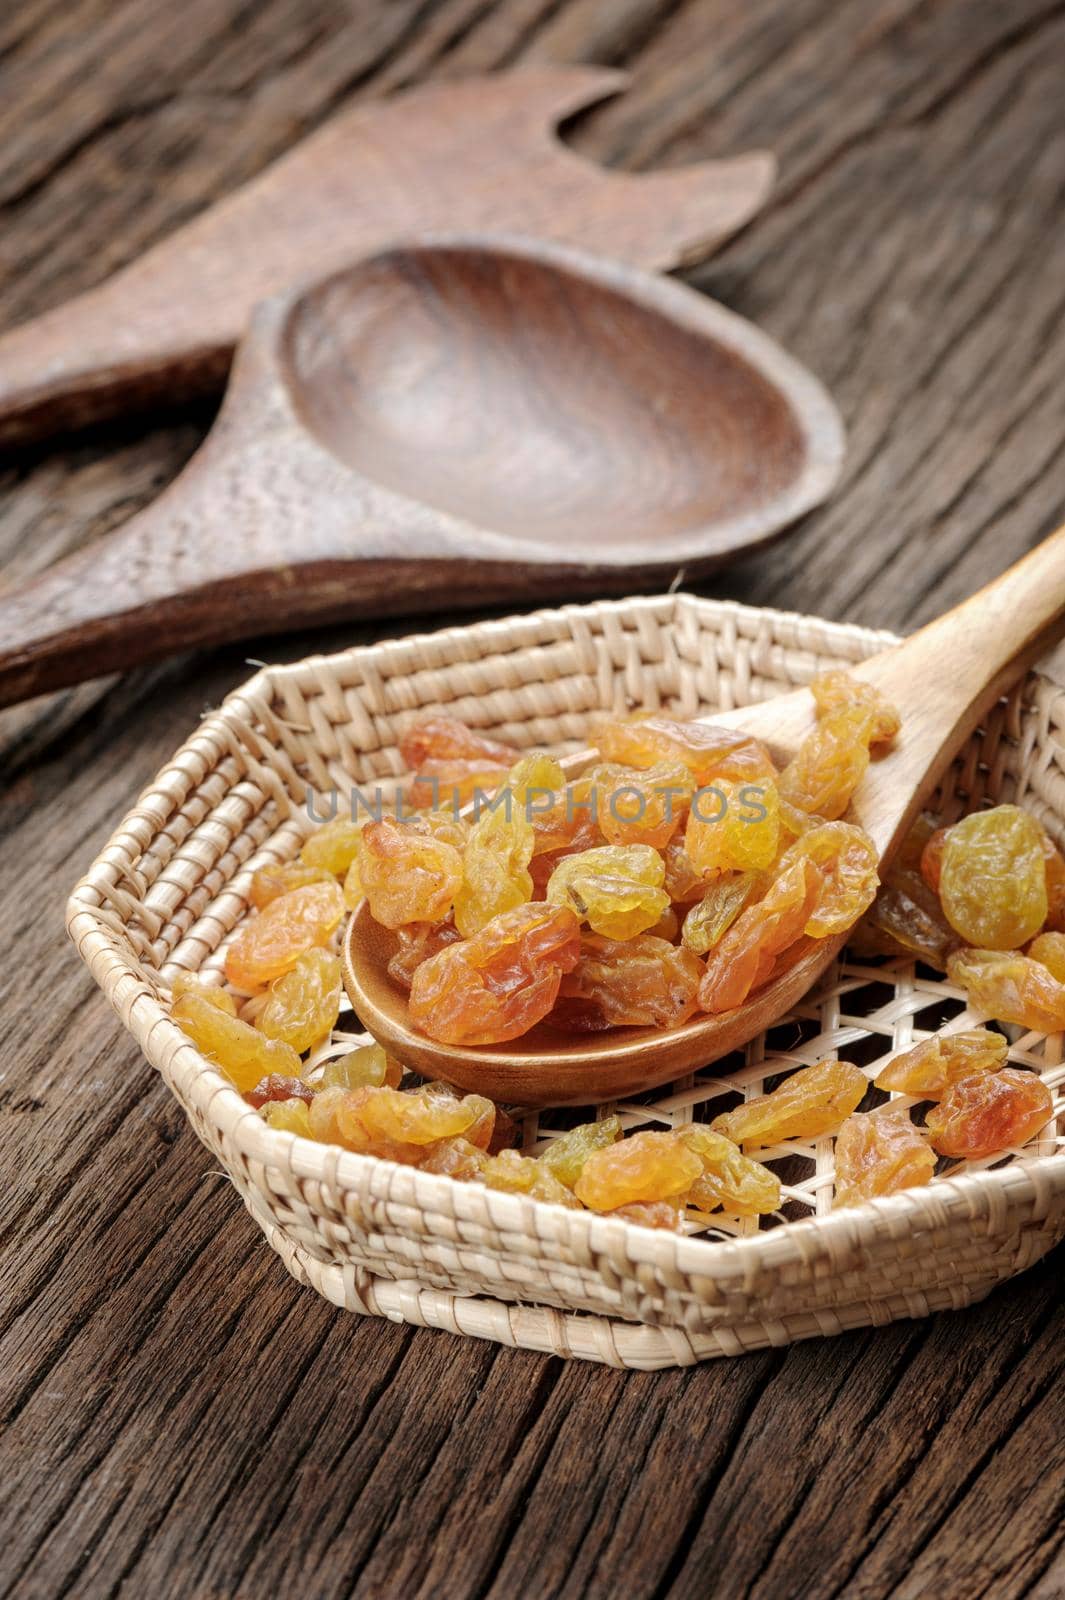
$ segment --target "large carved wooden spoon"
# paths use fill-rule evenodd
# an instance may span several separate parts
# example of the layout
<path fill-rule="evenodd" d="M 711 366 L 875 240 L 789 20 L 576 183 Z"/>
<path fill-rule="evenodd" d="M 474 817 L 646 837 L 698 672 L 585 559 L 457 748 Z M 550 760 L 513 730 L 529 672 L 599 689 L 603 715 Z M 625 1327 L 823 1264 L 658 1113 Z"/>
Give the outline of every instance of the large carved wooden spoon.
<path fill-rule="evenodd" d="M 766 151 L 651 174 L 600 170 L 560 142 L 555 131 L 558 120 L 624 88 L 628 76 L 608 69 L 551 66 L 424 86 L 339 114 L 242 188 L 184 226 L 96 288 L 0 337 L 0 447 L 161 402 L 169 407 L 193 395 L 221 390 L 232 354 L 256 303 L 310 279 L 323 277 L 418 230 L 517 231 L 598 251 L 645 269 L 666 270 L 706 256 L 761 209 L 772 185 L 776 163 Z"/>
<path fill-rule="evenodd" d="M 681 568 L 703 568 L 773 535 L 828 493 L 840 469 L 843 436 L 836 410 L 820 385 L 758 329 L 681 285 L 557 246 L 491 238 L 400 246 L 296 294 L 265 303 L 241 346 L 219 420 L 191 464 L 156 502 L 117 531 L 0 599 L 0 705 L 177 650 L 351 616 L 391 614 L 666 583 Z"/>
<path fill-rule="evenodd" d="M 409 1021 L 405 993 L 393 984 L 385 969 L 395 938 L 371 919 L 364 902 L 350 920 L 344 947 L 345 984 L 356 1012 L 369 1031 L 403 1062 L 421 1074 L 518 1105 L 592 1104 L 621 1099 L 670 1081 L 734 1051 L 787 1013 L 837 956 L 847 936 L 817 941 L 742 1007 L 720 1016 L 699 1017 L 673 1032 L 622 1029 L 573 1040 L 542 1026 L 519 1040 L 500 1046 L 463 1049 L 442 1045 L 417 1032 Z M 901 709 L 904 727 L 895 748 L 871 766 L 854 798 L 852 818 L 872 835 L 883 863 L 889 860 L 954 756 L 993 703 L 1065 628 L 1065 527 L 992 584 L 903 643 L 853 668 L 855 675 L 875 685 Z M 804 690 L 704 720 L 743 729 L 764 740 L 782 761 L 792 753 L 813 724 L 811 695 Z M 593 757 L 589 751 L 566 759 L 566 770 L 573 776 Z"/>

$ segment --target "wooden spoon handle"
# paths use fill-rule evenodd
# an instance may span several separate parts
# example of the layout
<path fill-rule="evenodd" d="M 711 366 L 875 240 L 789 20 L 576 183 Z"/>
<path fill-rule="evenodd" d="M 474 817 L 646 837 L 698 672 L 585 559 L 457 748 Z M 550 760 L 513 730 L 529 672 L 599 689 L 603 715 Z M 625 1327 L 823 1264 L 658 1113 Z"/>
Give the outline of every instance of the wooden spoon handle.
<path fill-rule="evenodd" d="M 258 592 L 249 598 L 242 584 L 229 589 L 215 578 L 201 593 L 186 588 L 179 530 L 167 513 L 152 506 L 115 533 L 69 557 L 17 589 L 0 595 L 0 706 L 200 644 L 241 635 L 241 621 L 265 621 L 263 598 Z M 166 558 L 165 534 L 175 535 L 171 561 Z M 230 630 L 222 622 L 228 610 L 234 622 Z"/>
<path fill-rule="evenodd" d="M 367 615 L 411 614 L 439 607 L 442 595 L 455 605 L 483 603 L 486 594 L 530 588 L 512 565 L 494 572 L 485 564 L 413 554 L 403 559 L 403 527 L 380 528 L 375 535 L 360 526 L 358 506 L 352 506 L 349 534 L 294 568 L 277 547 L 293 532 L 283 506 L 274 514 L 277 539 L 262 542 L 255 564 L 248 560 L 251 547 L 234 532 L 224 500 L 204 508 L 178 483 L 167 495 L 97 544 L 81 550 L 18 589 L 0 593 L 0 706 L 183 651 Z M 395 552 L 382 555 L 380 544 L 391 540 Z M 303 549 L 315 542 L 310 532 Z"/>
<path fill-rule="evenodd" d="M 419 527 L 420 508 L 375 498 L 370 487 L 295 428 L 274 373 L 272 345 L 261 330 L 277 321 L 278 310 L 263 306 L 241 345 L 225 401 L 210 435 L 180 475 L 156 500 L 118 529 L 15 590 L 0 591 L 0 705 L 185 650 L 377 611 L 379 615 L 423 592 L 431 595 L 447 580 L 421 561 L 416 582 L 409 582 L 399 552 L 415 560 L 434 554 L 430 537 Z"/>
<path fill-rule="evenodd" d="M 186 650 L 367 616 L 406 616 L 503 600 L 518 603 L 629 586 L 629 568 L 578 568 L 553 560 L 473 557 L 450 545 L 443 519 L 365 484 L 349 471 L 333 486 L 320 459 L 303 476 L 305 441 L 264 441 L 263 450 L 275 449 L 274 476 L 227 477 L 228 449 L 212 439 L 165 494 L 126 524 L 16 589 L 0 592 L 0 708 L 27 698 Z"/>
<path fill-rule="evenodd" d="M 902 710 L 904 734 L 885 757 L 873 763 L 855 800 L 861 821 L 888 860 L 965 741 L 996 702 L 1065 631 L 1065 529 L 1061 528 L 976 594 L 896 646 L 856 666 L 855 674 L 873 683 Z"/>
<path fill-rule="evenodd" d="M 222 389 L 232 356 L 232 340 L 209 336 L 195 343 L 181 334 L 181 314 L 170 327 L 146 308 L 138 315 L 136 285 L 131 290 L 122 274 L 0 337 L 0 446 L 7 451 L 49 436 L 72 432 L 132 411 L 174 414 L 187 403 Z"/>
<path fill-rule="evenodd" d="M 975 717 L 994 703 L 1065 630 L 1065 524 L 997 578 L 950 611 L 932 621 L 894 649 L 870 659 L 856 670 L 905 705 L 914 725 L 923 716 L 941 726 L 945 707 L 961 718 Z"/>

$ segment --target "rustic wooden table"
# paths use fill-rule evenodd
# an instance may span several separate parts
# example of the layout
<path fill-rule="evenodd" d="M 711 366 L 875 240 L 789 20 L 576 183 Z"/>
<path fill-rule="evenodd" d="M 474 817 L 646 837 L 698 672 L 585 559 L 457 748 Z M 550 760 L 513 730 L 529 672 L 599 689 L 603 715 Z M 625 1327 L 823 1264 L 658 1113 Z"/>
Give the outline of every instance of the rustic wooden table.
<path fill-rule="evenodd" d="M 660 1375 L 625 1375 L 342 1315 L 291 1282 L 64 942 L 64 893 L 129 801 L 198 717 L 246 673 L 242 648 L 83 689 L 0 719 L 0 822 L 4 1301 L 0 1350 L 4 1591 L 21 1594 L 651 1596 L 1055 1597 L 1065 1592 L 1062 1252 L 968 1312 Z M 542 59 L 622 64 L 635 74 L 631 92 L 573 125 L 578 149 L 635 168 L 770 145 L 781 157 L 780 188 L 762 218 L 691 280 L 764 324 L 828 381 L 851 429 L 846 480 L 833 502 L 776 551 L 728 571 L 706 591 L 908 629 L 1001 568 L 1065 516 L 1065 388 L 1062 70 L 1065 16 L 1043 0 L 345 0 L 25 1 L 0 13 L 0 320 L 8 324 L 91 283 L 254 172 L 337 107 L 433 76 Z M 125 518 L 171 478 L 205 432 L 206 413 L 163 427 L 137 422 L 0 467 L 0 561 L 8 578 L 31 572 Z M 269 639 L 252 654 L 296 656 L 310 641 Z M 350 628 L 313 641 L 329 649 L 356 636 Z"/>

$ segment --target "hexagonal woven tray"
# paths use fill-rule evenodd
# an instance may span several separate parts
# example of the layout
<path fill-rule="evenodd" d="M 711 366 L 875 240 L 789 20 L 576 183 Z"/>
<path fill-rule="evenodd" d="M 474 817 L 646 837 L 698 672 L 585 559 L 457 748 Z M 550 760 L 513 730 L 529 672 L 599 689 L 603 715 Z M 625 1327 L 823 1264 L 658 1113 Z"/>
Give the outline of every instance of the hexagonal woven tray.
<path fill-rule="evenodd" d="M 1061 1037 L 1012 1032 L 1011 1059 L 1042 1072 L 1057 1095 L 1058 1116 L 1033 1145 L 987 1162 L 952 1166 L 926 1187 L 832 1214 L 833 1139 L 787 1144 L 767 1154 L 784 1182 L 785 1205 L 779 1217 L 731 1224 L 711 1217 L 682 1237 L 539 1203 L 272 1131 L 168 1019 L 168 983 L 178 971 L 219 968 L 227 940 L 247 913 L 247 884 L 258 865 L 293 857 L 310 826 L 307 798 L 402 779 L 398 737 L 425 708 L 441 707 L 520 746 L 578 749 L 604 716 L 642 706 L 684 716 L 762 699 L 808 680 L 824 663 L 855 661 L 892 642 L 888 635 L 793 615 L 678 595 L 571 607 L 427 634 L 261 671 L 206 719 L 143 795 L 72 895 L 67 922 L 80 954 L 233 1182 L 291 1273 L 347 1309 L 637 1369 L 680 1364 L 969 1303 L 1042 1256 L 1065 1232 L 1065 1154 L 1061 1132 Z M 863 963 L 846 958 L 790 1018 L 736 1056 L 619 1110 L 625 1125 L 673 1126 L 728 1095 L 760 1093 L 765 1080 L 836 1052 L 875 1074 L 886 1057 L 937 1029 L 971 1023 L 959 991 L 913 962 Z M 937 805 L 946 820 L 987 798 L 1018 800 L 1065 837 L 1064 693 L 1033 673 L 955 763 Z M 524 1121 L 526 1149 L 562 1121 L 549 1111 Z M 362 1037 L 349 1013 L 322 1053 L 347 1049 Z"/>

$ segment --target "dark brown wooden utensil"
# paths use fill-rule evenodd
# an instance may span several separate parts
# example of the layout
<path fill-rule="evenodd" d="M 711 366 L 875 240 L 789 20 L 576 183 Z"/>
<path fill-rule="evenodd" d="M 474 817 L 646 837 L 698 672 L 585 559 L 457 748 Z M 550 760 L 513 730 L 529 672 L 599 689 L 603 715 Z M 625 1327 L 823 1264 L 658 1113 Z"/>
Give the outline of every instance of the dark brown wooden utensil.
<path fill-rule="evenodd" d="M 10 445 L 165 399 L 167 404 L 221 388 L 234 350 L 256 303 L 299 283 L 321 278 L 414 232 L 442 229 L 514 231 L 583 246 L 648 269 L 663 270 L 706 256 L 760 209 L 773 183 L 774 160 L 764 152 L 653 174 L 602 172 L 561 144 L 554 130 L 558 120 L 623 88 L 626 75 L 598 68 L 551 67 L 423 87 L 337 116 L 246 186 L 190 223 L 98 287 L 0 338 L 0 443 Z"/>
<path fill-rule="evenodd" d="M 844 436 L 836 410 L 821 385 L 756 327 L 682 285 L 555 246 L 492 239 L 425 242 L 395 249 L 260 309 L 239 352 L 222 412 L 204 446 L 165 494 L 123 527 L 0 600 L 0 704 L 181 649 L 356 615 L 423 612 L 459 604 L 631 588 L 709 565 L 769 537 L 828 494 L 840 470 Z"/>

